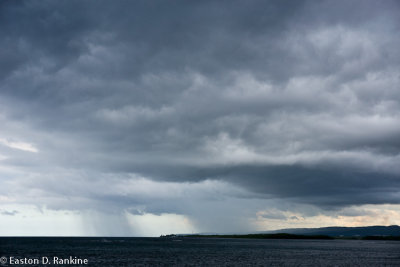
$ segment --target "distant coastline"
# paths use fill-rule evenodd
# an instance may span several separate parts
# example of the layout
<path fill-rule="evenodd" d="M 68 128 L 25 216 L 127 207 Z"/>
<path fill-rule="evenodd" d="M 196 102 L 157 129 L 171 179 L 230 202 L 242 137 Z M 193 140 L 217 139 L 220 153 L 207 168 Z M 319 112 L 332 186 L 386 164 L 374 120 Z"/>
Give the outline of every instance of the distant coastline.
<path fill-rule="evenodd" d="M 277 234 L 258 234 L 236 235 L 185 235 L 182 237 L 205 238 L 235 238 L 258 239 L 308 239 L 331 240 L 338 239 L 357 240 L 391 240 L 400 241 L 400 236 L 364 236 L 342 237 L 338 236 L 318 235 L 301 235 L 295 234 L 279 233 Z"/>
<path fill-rule="evenodd" d="M 275 234 L 257 234 L 235 235 L 188 235 L 185 237 L 192 237 L 213 238 L 240 238 L 259 239 L 333 239 L 335 238 L 329 236 L 323 235 L 302 235 L 292 234 L 282 233 L 279 233 Z"/>
<path fill-rule="evenodd" d="M 201 234 L 189 234 L 173 235 L 160 236 L 166 238 L 186 237 L 201 238 L 237 238 L 260 239 L 315 239 L 328 240 L 339 239 L 362 240 L 400 240 L 400 226 L 396 225 L 392 225 L 390 226 L 376 226 L 354 227 L 334 227 L 312 228 L 302 228 L 284 229 L 266 232 L 257 233 L 235 234 L 237 233 L 225 234 L 219 234 L 215 233 L 211 234 L 207 233 Z"/>

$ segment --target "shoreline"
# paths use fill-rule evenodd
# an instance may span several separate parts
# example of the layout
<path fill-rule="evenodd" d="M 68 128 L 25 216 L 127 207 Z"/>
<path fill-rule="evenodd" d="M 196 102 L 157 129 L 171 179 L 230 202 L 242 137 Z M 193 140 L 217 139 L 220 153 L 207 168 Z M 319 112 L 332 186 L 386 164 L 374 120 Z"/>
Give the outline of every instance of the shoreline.
<path fill-rule="evenodd" d="M 303 235 L 283 233 L 279 233 L 275 234 L 260 234 L 230 235 L 207 235 L 195 234 L 191 235 L 167 236 L 160 236 L 160 238 L 188 237 L 197 238 L 225 238 L 246 239 L 286 239 L 319 240 L 377 240 L 396 241 L 400 241 L 400 236 L 350 236 L 352 237 L 344 236 L 340 236 L 318 235 Z"/>

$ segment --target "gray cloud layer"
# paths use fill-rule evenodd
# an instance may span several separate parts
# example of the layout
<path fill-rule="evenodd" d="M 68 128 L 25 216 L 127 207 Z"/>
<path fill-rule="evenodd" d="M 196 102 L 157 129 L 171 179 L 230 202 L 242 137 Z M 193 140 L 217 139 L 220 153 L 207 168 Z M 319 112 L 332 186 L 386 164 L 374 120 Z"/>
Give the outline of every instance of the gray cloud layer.
<path fill-rule="evenodd" d="M 1 186 L 20 202 L 33 201 L 55 208 L 99 207 L 98 203 L 125 208 L 143 205 L 150 212 L 158 213 L 167 212 L 190 213 L 205 199 L 209 200 L 224 195 L 236 199 L 279 199 L 315 205 L 324 208 L 363 204 L 400 203 L 400 113 L 399 68 L 400 26 L 399 3 L 395 1 L 253 1 L 206 2 L 179 1 L 165 2 L 143 1 L 92 2 L 86 1 L 2 1 L 0 8 L 0 63 L 0 107 L 2 171 Z M 118 189 L 131 179 L 133 175 L 172 184 L 200 183 L 206 180 L 217 182 L 209 188 L 228 188 L 222 192 L 207 189 L 198 196 L 183 195 L 168 201 L 157 191 L 146 194 L 124 192 Z M 27 144 L 31 144 L 38 152 L 29 151 Z M 78 202 L 63 201 L 63 197 L 72 198 Z M 182 199 L 187 199 L 187 205 L 179 204 Z"/>

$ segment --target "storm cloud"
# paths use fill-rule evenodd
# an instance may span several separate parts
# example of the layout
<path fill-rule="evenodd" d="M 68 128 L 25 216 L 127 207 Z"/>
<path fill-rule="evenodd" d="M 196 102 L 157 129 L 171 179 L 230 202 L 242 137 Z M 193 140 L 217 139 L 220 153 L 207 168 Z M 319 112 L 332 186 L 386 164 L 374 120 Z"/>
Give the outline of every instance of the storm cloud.
<path fill-rule="evenodd" d="M 0 5 L 0 163 L 0 199 L 8 205 L 33 205 L 53 210 L 100 211 L 107 214 L 125 212 L 139 216 L 145 214 L 175 214 L 187 216 L 208 231 L 215 229 L 251 230 L 245 221 L 264 209 L 263 218 L 293 218 L 344 209 L 349 214 L 361 205 L 400 204 L 400 33 L 400 7 L 397 1 L 143 1 L 3 1 Z"/>

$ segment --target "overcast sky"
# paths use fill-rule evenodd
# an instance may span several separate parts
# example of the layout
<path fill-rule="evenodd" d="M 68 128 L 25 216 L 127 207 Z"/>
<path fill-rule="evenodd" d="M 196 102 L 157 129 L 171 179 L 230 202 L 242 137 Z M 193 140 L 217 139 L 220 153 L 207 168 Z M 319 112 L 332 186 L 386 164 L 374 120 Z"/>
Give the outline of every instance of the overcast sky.
<path fill-rule="evenodd" d="M 308 227 L 400 224 L 400 5 L 398 1 L 345 1 L 1 1 L 0 10 L 0 235 L 121 235 L 152 236 L 162 234 L 196 232 L 248 232 L 291 227 Z"/>

